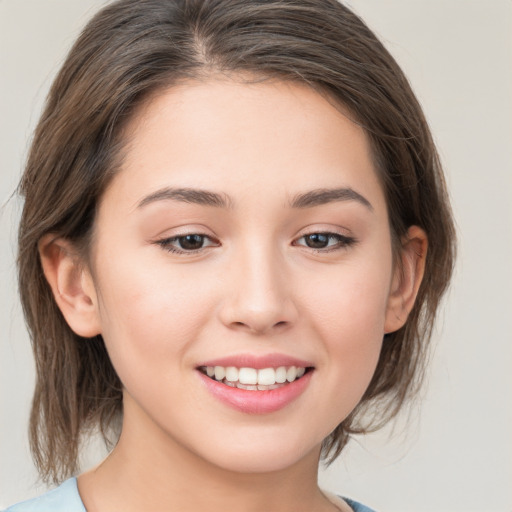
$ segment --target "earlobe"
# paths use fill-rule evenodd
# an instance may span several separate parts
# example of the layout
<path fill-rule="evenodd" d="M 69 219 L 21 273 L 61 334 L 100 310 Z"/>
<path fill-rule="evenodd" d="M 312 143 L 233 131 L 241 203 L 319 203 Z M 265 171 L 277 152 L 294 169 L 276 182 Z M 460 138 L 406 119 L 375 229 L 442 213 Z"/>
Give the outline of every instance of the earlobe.
<path fill-rule="evenodd" d="M 92 277 L 87 267 L 83 264 L 71 242 L 48 233 L 39 242 L 39 252 L 44 273 L 53 293 L 56 302 L 68 324 L 75 333 L 83 337 L 92 337 L 101 333 L 97 298 Z"/>
<path fill-rule="evenodd" d="M 402 327 L 405 323 L 414 305 L 418 291 L 424 275 L 428 240 L 424 231 L 417 226 L 411 226 L 402 240 L 402 247 L 400 253 L 400 261 L 397 262 L 388 300 L 385 323 L 385 334 L 394 332 Z"/>

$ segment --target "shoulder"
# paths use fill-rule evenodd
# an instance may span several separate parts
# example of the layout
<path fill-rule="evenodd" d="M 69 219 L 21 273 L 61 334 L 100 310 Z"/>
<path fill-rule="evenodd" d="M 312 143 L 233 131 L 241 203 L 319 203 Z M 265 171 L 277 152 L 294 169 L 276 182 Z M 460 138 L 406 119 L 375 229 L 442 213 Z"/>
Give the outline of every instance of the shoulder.
<path fill-rule="evenodd" d="M 375 511 L 366 506 L 348 498 L 342 497 L 328 491 L 322 490 L 322 493 L 335 505 L 341 510 L 346 510 L 348 505 L 353 512 L 375 512 Z"/>
<path fill-rule="evenodd" d="M 85 508 L 80 498 L 78 491 L 76 478 L 71 478 L 62 483 L 60 486 L 38 497 L 14 505 L 5 510 L 5 512 L 86 512 Z"/>
<path fill-rule="evenodd" d="M 374 512 L 373 510 L 359 503 L 347 498 L 344 498 L 344 501 L 351 507 L 354 512 Z"/>

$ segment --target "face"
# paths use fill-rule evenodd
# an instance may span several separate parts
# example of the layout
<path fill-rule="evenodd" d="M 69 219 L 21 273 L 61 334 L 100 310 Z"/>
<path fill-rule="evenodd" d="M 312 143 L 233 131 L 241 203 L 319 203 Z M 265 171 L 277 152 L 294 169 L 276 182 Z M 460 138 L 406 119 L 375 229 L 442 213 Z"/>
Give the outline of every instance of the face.
<path fill-rule="evenodd" d="M 111 358 L 125 388 L 125 431 L 149 428 L 162 449 L 178 446 L 203 462 L 241 472 L 280 470 L 319 450 L 322 440 L 350 413 L 362 397 L 376 367 L 384 333 L 391 328 L 389 304 L 394 278 L 391 242 L 386 205 L 364 132 L 318 93 L 302 85 L 277 82 L 252 85 L 215 80 L 175 87 L 153 98 L 130 123 L 126 135 L 128 143 L 122 167 L 102 197 L 95 225 L 89 281 L 90 297 L 97 310 L 97 322 Z"/>

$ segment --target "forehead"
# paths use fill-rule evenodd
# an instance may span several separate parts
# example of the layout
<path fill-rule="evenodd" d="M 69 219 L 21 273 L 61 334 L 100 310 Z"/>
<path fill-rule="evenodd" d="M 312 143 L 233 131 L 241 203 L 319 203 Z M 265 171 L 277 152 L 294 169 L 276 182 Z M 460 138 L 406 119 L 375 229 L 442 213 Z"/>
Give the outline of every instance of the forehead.
<path fill-rule="evenodd" d="M 160 91 L 145 102 L 131 119 L 124 132 L 126 143 L 122 166 L 110 186 L 124 188 L 134 205 L 141 193 L 167 186 L 194 187 L 217 190 L 232 195 L 251 189 L 251 193 L 271 191 L 292 196 L 310 189 L 346 186 L 370 189 L 372 195 L 382 196 L 367 136 L 362 128 L 350 118 L 348 110 L 304 84 L 280 81 L 249 83 L 226 79 L 185 83 Z M 383 197 L 374 197 L 374 201 L 381 202 Z"/>

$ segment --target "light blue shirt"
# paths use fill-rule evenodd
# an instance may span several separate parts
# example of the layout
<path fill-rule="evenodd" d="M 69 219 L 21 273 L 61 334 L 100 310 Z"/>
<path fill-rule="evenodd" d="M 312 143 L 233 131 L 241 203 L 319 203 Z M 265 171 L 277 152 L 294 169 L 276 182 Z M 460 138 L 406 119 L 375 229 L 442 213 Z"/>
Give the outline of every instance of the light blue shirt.
<path fill-rule="evenodd" d="M 78 490 L 76 478 L 70 478 L 64 482 L 58 487 L 38 497 L 19 503 L 8 508 L 5 512 L 87 512 L 80 497 Z"/>
<path fill-rule="evenodd" d="M 87 512 L 80 497 L 78 490 L 76 478 L 70 478 L 64 482 L 58 487 L 39 497 L 19 503 L 8 508 L 4 512 Z M 351 506 L 354 512 L 374 512 L 366 506 L 345 498 L 346 502 Z"/>

